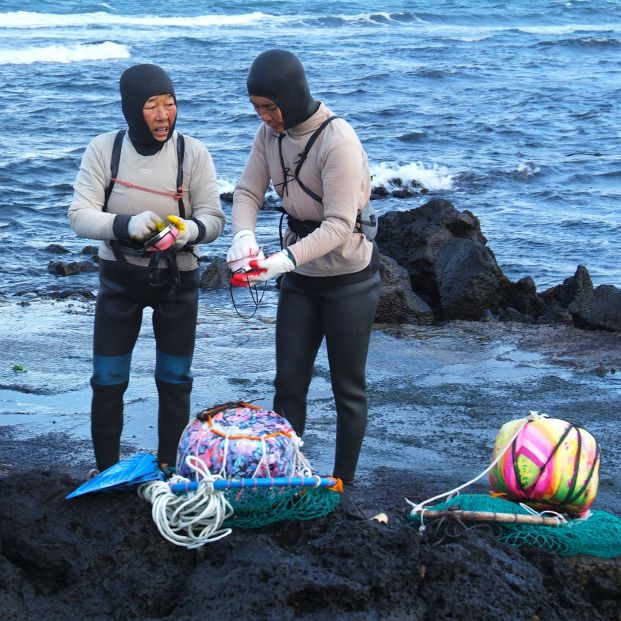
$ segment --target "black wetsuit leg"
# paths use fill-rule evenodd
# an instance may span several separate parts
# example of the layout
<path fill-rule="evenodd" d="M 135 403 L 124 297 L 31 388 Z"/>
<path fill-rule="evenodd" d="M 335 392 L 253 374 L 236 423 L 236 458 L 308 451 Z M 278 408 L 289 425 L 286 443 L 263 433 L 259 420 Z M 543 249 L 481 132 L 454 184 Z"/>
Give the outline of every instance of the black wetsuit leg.
<path fill-rule="evenodd" d="M 312 375 L 315 358 L 324 336 L 319 297 L 308 293 L 290 279 L 283 278 L 281 282 L 276 323 L 276 371 L 273 409 L 289 421 L 300 437 L 304 432 L 306 420 L 306 398 Z"/>
<path fill-rule="evenodd" d="M 157 347 L 157 356 L 155 376 L 159 397 L 158 420 L 158 459 L 161 464 L 175 465 L 177 450 L 180 437 L 189 420 L 190 412 L 190 398 L 192 387 L 191 367 L 195 342 L 198 301 L 198 288 L 180 291 L 171 299 L 163 300 L 154 306 L 153 326 Z"/>
<path fill-rule="evenodd" d="M 91 432 L 97 468 L 101 471 L 118 462 L 120 440 L 123 427 L 123 396 L 128 384 L 132 351 L 140 330 L 142 318 L 143 305 L 115 291 L 104 283 L 100 283 L 95 313 L 93 351 L 93 374 L 91 380 L 92 391 L 91 414 Z"/>
<path fill-rule="evenodd" d="M 367 423 L 366 364 L 371 330 L 379 300 L 380 280 L 379 273 L 375 273 L 371 278 L 360 282 L 325 289 L 322 307 L 322 315 L 326 338 L 326 345 L 337 414 L 335 458 L 333 474 L 347 484 L 353 483 L 355 473 Z"/>
<path fill-rule="evenodd" d="M 128 385 L 132 353 L 140 331 L 144 307 L 153 307 L 153 326 L 157 347 L 155 376 L 159 399 L 158 414 L 158 455 L 161 463 L 174 464 L 179 438 L 189 418 L 192 382 L 191 367 L 195 340 L 199 281 L 198 270 L 180 273 L 181 289 L 173 293 L 166 278 L 164 286 L 150 286 L 146 270 L 109 261 L 100 261 L 100 285 L 95 316 L 93 374 L 91 381 L 93 396 L 91 412 L 91 430 L 97 466 L 100 471 L 118 462 L 120 440 L 123 427 L 123 395 Z"/>
<path fill-rule="evenodd" d="M 285 277 L 282 282 L 277 316 L 276 339 L 277 371 L 275 385 L 274 409 L 289 420 L 298 434 L 303 433 L 306 414 L 306 398 L 317 351 L 325 334 L 337 415 L 337 426 L 334 474 L 346 483 L 353 481 L 367 422 L 367 406 L 365 373 L 370 334 L 379 298 L 380 278 L 376 272 L 371 278 L 358 282 L 321 288 L 305 288 L 297 280 Z"/>

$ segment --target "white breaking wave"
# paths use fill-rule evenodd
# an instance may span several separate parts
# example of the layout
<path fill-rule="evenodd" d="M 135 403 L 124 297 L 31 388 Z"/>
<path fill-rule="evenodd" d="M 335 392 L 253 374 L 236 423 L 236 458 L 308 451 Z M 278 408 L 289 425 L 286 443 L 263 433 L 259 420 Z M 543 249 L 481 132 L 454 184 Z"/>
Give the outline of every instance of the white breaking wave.
<path fill-rule="evenodd" d="M 220 194 L 225 193 L 232 193 L 235 188 L 235 183 L 225 179 L 217 179 L 218 190 Z"/>
<path fill-rule="evenodd" d="M 328 15 L 309 14 L 272 15 L 258 11 L 234 15 L 216 14 L 179 16 L 137 15 L 119 15 L 102 11 L 86 13 L 63 14 L 20 11 L 0 13 L 0 29 L 53 29 L 59 27 L 107 26 L 158 27 L 168 26 L 172 27 L 195 28 L 226 26 L 245 26 L 263 21 L 273 24 L 295 24 L 301 22 L 305 24 L 314 19 L 335 18 L 348 23 L 369 23 L 380 26 L 384 24 L 402 24 L 401 13 L 375 12 L 348 14 L 333 13 Z M 408 13 L 408 18 L 412 20 L 411 27 L 433 34 L 470 41 L 476 41 L 507 31 L 517 30 L 524 33 L 542 35 L 565 35 L 587 31 L 596 32 L 617 32 L 621 30 L 621 23 L 601 23 L 587 24 L 571 23 L 551 26 L 545 25 L 531 26 L 527 24 L 513 24 L 509 25 L 485 24 L 474 26 L 457 23 L 434 23 L 420 18 L 412 13 Z"/>
<path fill-rule="evenodd" d="M 37 47 L 27 47 L 22 49 L 0 48 L 0 65 L 7 64 L 29 64 L 41 62 L 69 63 L 108 59 L 118 59 L 127 58 L 131 56 L 128 46 L 108 41 L 96 44 L 56 45 Z"/>
<path fill-rule="evenodd" d="M 541 26 L 519 26 L 517 29 L 522 32 L 529 34 L 544 35 L 557 35 L 561 36 L 584 32 L 618 32 L 621 28 L 621 24 L 617 23 L 611 23 L 609 24 L 573 24 L 549 26 L 539 25 Z"/>
<path fill-rule="evenodd" d="M 453 185 L 454 175 L 449 174 L 448 169 L 443 166 L 434 165 L 430 167 L 417 163 L 412 163 L 404 165 L 400 165 L 388 164 L 383 162 L 377 165 L 372 165 L 370 169 L 373 187 L 382 186 L 390 190 L 399 188 L 399 184 L 394 182 L 395 179 L 399 179 L 402 186 L 411 185 L 420 185 L 431 191 L 445 190 L 449 190 L 453 189 Z"/>
<path fill-rule="evenodd" d="M 372 13 L 364 13 L 351 15 L 341 14 L 336 14 L 332 16 L 347 22 L 370 22 L 376 24 L 378 23 L 378 17 L 387 22 L 399 21 L 393 18 L 394 13 L 384 12 L 374 12 Z M 414 21 L 423 23 L 424 21 L 413 15 L 410 16 Z"/>
<path fill-rule="evenodd" d="M 271 17 L 260 12 L 255 12 L 238 15 L 204 15 L 183 17 L 163 16 L 138 16 L 116 15 L 104 12 L 66 14 L 68 15 L 19 11 L 17 12 L 0 13 L 0 28 L 19 29 L 53 28 L 58 27 L 72 27 L 114 25 L 147 26 L 167 26 L 192 27 L 246 25 Z"/>
<path fill-rule="evenodd" d="M 515 170 L 514 175 L 519 178 L 526 179 L 538 175 L 541 171 L 540 167 L 532 162 L 524 162 L 518 164 Z"/>
<path fill-rule="evenodd" d="M 453 190 L 454 175 L 449 174 L 447 168 L 440 166 L 427 167 L 421 164 L 413 163 L 405 165 L 398 165 L 381 163 L 377 165 L 369 165 L 372 181 L 372 187 L 383 187 L 390 191 L 402 188 L 406 186 L 423 187 L 430 191 Z M 236 183 L 226 179 L 218 179 L 218 188 L 220 193 L 233 192 Z M 269 193 L 275 195 L 270 188 Z"/>

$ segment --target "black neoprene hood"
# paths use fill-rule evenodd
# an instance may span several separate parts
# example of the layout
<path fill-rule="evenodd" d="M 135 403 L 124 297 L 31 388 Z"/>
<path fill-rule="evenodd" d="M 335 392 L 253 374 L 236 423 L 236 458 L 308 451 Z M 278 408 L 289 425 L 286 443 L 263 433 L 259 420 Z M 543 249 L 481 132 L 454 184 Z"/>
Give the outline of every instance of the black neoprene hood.
<path fill-rule="evenodd" d="M 285 130 L 293 127 L 308 119 L 317 111 L 320 103 L 311 97 L 304 68 L 295 54 L 281 49 L 272 49 L 259 54 L 252 63 L 247 76 L 247 89 L 250 96 L 264 97 L 276 103 L 282 112 Z"/>
<path fill-rule="evenodd" d="M 138 64 L 127 69 L 120 78 L 120 88 L 123 113 L 128 124 L 128 134 L 137 151 L 143 155 L 151 155 L 157 152 L 163 147 L 164 143 L 155 139 L 144 119 L 143 112 L 144 103 L 151 97 L 158 95 L 171 94 L 176 101 L 173 83 L 169 76 L 161 67 L 151 64 Z M 173 123 L 169 131 L 168 140 L 172 135 L 175 123 Z"/>

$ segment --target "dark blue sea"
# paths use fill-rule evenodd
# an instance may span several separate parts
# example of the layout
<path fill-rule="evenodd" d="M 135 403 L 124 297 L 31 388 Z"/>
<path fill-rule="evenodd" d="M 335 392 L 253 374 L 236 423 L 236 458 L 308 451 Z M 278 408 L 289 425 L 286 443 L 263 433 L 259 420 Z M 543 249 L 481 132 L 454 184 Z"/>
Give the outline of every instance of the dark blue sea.
<path fill-rule="evenodd" d="M 540 291 L 572 275 L 578 263 L 586 265 L 595 283 L 621 285 L 618 261 L 621 248 L 621 5 L 615 0 L 494 2 L 487 0 L 424 2 L 417 0 L 301 3 L 276 0 L 261 2 L 108 2 L 4 0 L 0 14 L 0 80 L 4 93 L 4 129 L 0 138 L 0 201 L 1 295 L 12 296 L 24 285 L 49 281 L 43 249 L 51 240 L 76 249 L 82 244 L 66 226 L 65 213 L 81 154 L 90 137 L 122 126 L 117 79 L 128 65 L 145 61 L 160 64 L 172 74 L 180 101 L 178 128 L 204 141 L 214 156 L 222 191 L 231 190 L 241 170 L 257 123 L 245 91 L 245 74 L 256 53 L 273 46 L 295 51 L 305 63 L 313 94 L 353 123 L 368 152 L 375 186 L 394 178 L 421 183 L 430 193 L 408 200 L 391 199 L 375 203 L 379 210 L 409 209 L 439 195 L 476 214 L 502 269 L 512 281 L 531 274 Z M 230 239 L 227 234 L 210 251 L 222 256 Z"/>
<path fill-rule="evenodd" d="M 0 81 L 3 97 L 3 128 L 0 141 L 0 425 L 21 425 L 25 431 L 34 413 L 52 429 L 88 435 L 88 397 L 92 303 L 49 301 L 48 293 L 59 288 L 97 290 L 96 274 L 61 277 L 48 272 L 51 243 L 70 251 L 61 258 L 78 261 L 88 240 L 78 239 L 67 224 L 66 213 L 82 152 L 92 136 L 123 127 L 117 78 L 132 63 L 157 62 L 171 73 L 179 101 L 177 128 L 204 141 L 214 157 L 221 192 L 231 191 L 242 169 L 258 122 L 246 98 L 245 73 L 256 54 L 276 46 L 294 51 L 305 64 L 312 93 L 355 127 L 368 153 L 374 185 L 391 188 L 393 178 L 428 190 L 406 199 L 388 198 L 374 201 L 379 213 L 413 208 L 437 197 L 475 214 L 503 272 L 513 281 L 532 275 L 540 292 L 573 275 L 578 265 L 586 265 L 594 283 L 621 286 L 621 4 L 616 0 L 523 0 L 517 3 L 488 0 L 387 0 L 294 2 L 289 0 L 206 2 L 4 0 L 0 7 Z M 474 459 L 467 449 L 474 441 L 486 452 L 500 423 L 538 409 L 590 422 L 581 402 L 593 398 L 609 413 L 618 411 L 621 389 L 616 376 L 591 373 L 599 361 L 593 356 L 577 370 L 522 346 L 535 338 L 529 329 L 457 323 L 451 326 L 421 327 L 408 335 L 374 332 L 370 356 L 371 423 L 365 459 L 412 459 L 408 451 L 423 451 L 425 464 L 446 463 L 432 448 L 439 428 L 459 436 L 451 463 Z M 241 397 L 270 403 L 275 292 L 268 292 L 258 315 L 250 321 L 236 316 L 227 292 L 204 293 L 195 361 L 197 407 Z M 128 410 L 128 440 L 153 448 L 152 343 L 146 324 L 143 344 L 136 350 Z M 307 448 L 319 463 L 329 465 L 333 424 L 327 363 L 321 354 L 313 387 Z M 277 218 L 266 213 L 259 228 L 259 239 L 266 248 L 277 244 Z M 231 238 L 230 229 L 203 253 L 223 258 Z M 546 333 L 548 345 L 559 339 Z"/>

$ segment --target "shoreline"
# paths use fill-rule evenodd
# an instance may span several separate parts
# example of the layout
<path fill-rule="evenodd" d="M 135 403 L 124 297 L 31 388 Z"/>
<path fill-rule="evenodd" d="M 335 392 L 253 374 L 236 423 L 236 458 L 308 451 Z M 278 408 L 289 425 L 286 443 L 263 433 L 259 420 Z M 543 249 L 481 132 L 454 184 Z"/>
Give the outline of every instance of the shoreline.
<path fill-rule="evenodd" d="M 364 486 L 363 505 L 367 508 L 381 506 L 389 517 L 388 523 L 352 522 L 338 513 L 307 521 L 286 521 L 255 529 L 235 529 L 227 538 L 191 551 L 165 541 L 155 527 L 148 504 L 134 493 L 94 494 L 69 501 L 63 497 L 79 482 L 57 465 L 53 470 L 37 469 L 0 476 L 0 607 L 4 619 L 19 621 L 38 618 L 53 621 L 77 618 L 84 620 L 198 621 L 207 617 L 222 620 L 245 619 L 327 621 L 331 619 L 363 620 L 396 619 L 523 619 L 616 621 L 621 610 L 621 557 L 609 559 L 586 556 L 559 556 L 535 547 L 516 548 L 500 542 L 487 528 L 471 527 L 449 537 L 417 532 L 394 499 L 401 493 L 434 493 L 436 483 L 386 468 L 375 472 L 373 485 Z"/>
<path fill-rule="evenodd" d="M 509 618 L 559 620 L 618 621 L 621 605 L 621 558 L 564 557 L 536 548 L 516 548 L 500 542 L 486 530 L 472 529 L 442 541 L 429 541 L 407 522 L 408 500 L 420 502 L 446 492 L 478 475 L 488 464 L 494 439 L 501 423 L 525 415 L 535 404 L 563 419 L 572 414 L 603 445 L 599 493 L 592 507 L 621 517 L 621 484 L 614 475 L 621 461 L 618 415 L 621 390 L 618 364 L 619 336 L 563 327 L 461 322 L 432 327 L 404 326 L 374 329 L 369 374 L 370 421 L 357 478 L 358 501 L 364 511 L 387 513 L 388 524 L 350 522 L 337 512 L 315 520 L 281 522 L 257 529 L 236 529 L 222 540 L 192 551 L 169 544 L 156 529 L 148 504 L 134 493 L 94 494 L 68 502 L 64 497 L 81 483 L 93 460 L 88 432 L 89 306 L 66 302 L 51 314 L 49 305 L 22 307 L 0 334 L 0 341 L 13 344 L 4 351 L 29 353 L 20 393 L 9 389 L 13 373 L 0 369 L 0 564 L 0 607 L 7 621 L 82 619 L 88 621 L 197 621 L 205 618 L 325 621 L 397 619 L 412 620 L 471 618 L 494 621 Z M 232 314 L 222 318 L 220 309 L 204 310 L 196 359 L 197 382 L 193 410 L 241 393 L 269 405 L 272 368 L 269 364 L 239 368 L 238 359 L 271 360 L 273 329 L 268 313 L 243 326 L 252 336 L 251 343 L 240 348 L 232 328 L 224 335 L 219 326 L 237 321 Z M 127 431 L 123 438 L 123 456 L 152 448 L 155 419 L 150 395 L 152 343 L 148 336 L 137 351 Z M 309 399 L 309 426 L 303 451 L 321 473 L 330 468 L 333 446 L 333 418 L 329 411 L 329 377 L 325 360 L 320 356 Z M 485 477 L 462 493 L 488 493 Z M 45 329 L 32 332 L 31 316 L 47 317 Z M 1 424 L 16 417 L 27 422 L 20 425 Z"/>
<path fill-rule="evenodd" d="M 455 474 L 447 490 L 479 473 L 488 465 L 496 434 L 504 422 L 526 416 L 531 409 L 572 422 L 590 431 L 602 446 L 601 493 L 611 488 L 610 509 L 621 513 L 621 487 L 612 477 L 615 465 L 621 463 L 621 432 L 616 424 L 621 398 L 621 333 L 587 331 L 570 326 L 536 326 L 509 323 L 456 321 L 434 326 L 374 326 L 368 364 L 369 423 L 358 472 L 365 477 L 378 468 L 406 463 L 411 472 Z M 60 450 L 54 460 L 80 462 L 86 473 L 92 466 L 90 438 L 90 338 L 93 302 L 55 301 L 14 308 L 0 334 L 1 349 L 14 353 L 0 368 L 0 429 L 18 441 L 39 443 L 38 437 L 66 433 L 65 458 Z M 263 314 L 248 322 L 207 305 L 203 296 L 195 356 L 192 413 L 232 400 L 245 400 L 270 409 L 273 343 L 273 301 L 267 299 Z M 126 454 L 156 448 L 156 400 L 152 376 L 153 340 L 146 317 L 133 360 L 132 376 L 127 394 L 122 450 Z M 330 473 L 334 433 L 328 365 L 324 351 L 320 351 L 309 395 L 309 418 L 303 451 L 321 475 Z M 5 442 L 0 454 L 0 468 L 11 459 L 11 442 Z M 242 329 L 250 334 L 249 342 L 241 346 L 235 335 Z M 238 366 L 241 360 L 261 360 L 263 364 Z M 24 363 L 25 372 L 11 371 L 13 363 Z M 32 462 L 22 454 L 12 462 Z"/>

